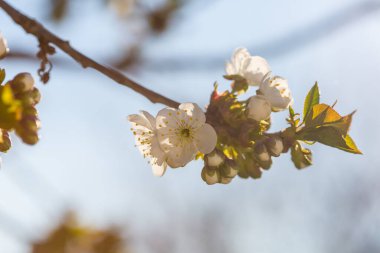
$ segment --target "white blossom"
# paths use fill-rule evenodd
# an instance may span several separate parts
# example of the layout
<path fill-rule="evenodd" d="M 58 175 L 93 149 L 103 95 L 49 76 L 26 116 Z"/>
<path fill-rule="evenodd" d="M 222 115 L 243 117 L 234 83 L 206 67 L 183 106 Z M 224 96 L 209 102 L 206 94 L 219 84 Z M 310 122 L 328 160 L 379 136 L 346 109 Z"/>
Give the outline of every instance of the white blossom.
<path fill-rule="evenodd" d="M 260 95 L 255 95 L 250 98 L 247 107 L 248 117 L 257 121 L 265 120 L 269 118 L 271 113 L 271 105 L 269 101 L 264 96 Z"/>
<path fill-rule="evenodd" d="M 238 75 L 246 79 L 246 80 L 249 85 L 258 86 L 262 80 L 265 75 L 270 71 L 270 67 L 267 61 L 263 58 L 259 56 L 251 56 L 246 48 L 239 48 L 235 50 L 230 62 L 226 62 L 226 71 L 227 75 Z"/>
<path fill-rule="evenodd" d="M 266 97 L 266 98 L 270 103 L 273 111 L 279 111 L 287 109 L 291 105 L 293 104 L 293 100 L 288 84 L 287 80 L 279 76 L 272 76 L 267 74 L 263 80 L 260 85 L 260 91 L 262 95 Z"/>
<path fill-rule="evenodd" d="M 161 176 L 165 173 L 167 166 L 166 159 L 166 155 L 161 148 L 158 141 L 156 127 L 156 119 L 152 115 L 145 111 L 141 111 L 141 114 L 137 114 L 129 115 L 128 118 L 132 125 L 131 131 L 134 133 L 136 145 L 145 158 L 149 158 L 152 168 L 153 174 L 157 176 Z"/>
<path fill-rule="evenodd" d="M 207 154 L 213 151 L 216 145 L 217 139 L 216 133 L 213 127 L 206 123 L 206 116 L 196 103 L 185 103 L 180 105 L 178 109 L 168 108 L 163 109 L 157 114 L 156 125 L 158 137 L 161 147 L 167 155 L 167 162 L 170 167 L 175 168 L 182 167 L 195 158 L 195 155 L 199 152 Z"/>
<path fill-rule="evenodd" d="M 1 33 L 0 34 L 0 59 L 4 58 L 7 53 L 9 52 L 9 48 L 8 48 L 6 39 L 3 37 Z"/>

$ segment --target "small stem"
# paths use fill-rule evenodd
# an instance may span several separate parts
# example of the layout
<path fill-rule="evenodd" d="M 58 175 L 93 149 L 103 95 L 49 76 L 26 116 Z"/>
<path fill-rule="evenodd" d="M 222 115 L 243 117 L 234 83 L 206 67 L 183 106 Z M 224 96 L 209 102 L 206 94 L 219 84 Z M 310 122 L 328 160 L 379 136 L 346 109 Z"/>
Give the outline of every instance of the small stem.
<path fill-rule="evenodd" d="M 179 103 L 173 100 L 151 90 L 143 86 L 132 80 L 120 72 L 110 67 L 105 66 L 97 62 L 71 47 L 68 41 L 63 40 L 48 30 L 37 21 L 28 17 L 17 10 L 5 1 L 4 0 L 0 0 L 0 7 L 11 17 L 13 21 L 19 25 L 28 33 L 32 34 L 38 39 L 43 39 L 48 43 L 52 44 L 59 48 L 68 55 L 80 64 L 81 64 L 83 68 L 90 68 L 94 69 L 113 80 L 122 85 L 128 87 L 147 98 L 153 103 L 160 103 L 172 107 L 178 107 Z"/>

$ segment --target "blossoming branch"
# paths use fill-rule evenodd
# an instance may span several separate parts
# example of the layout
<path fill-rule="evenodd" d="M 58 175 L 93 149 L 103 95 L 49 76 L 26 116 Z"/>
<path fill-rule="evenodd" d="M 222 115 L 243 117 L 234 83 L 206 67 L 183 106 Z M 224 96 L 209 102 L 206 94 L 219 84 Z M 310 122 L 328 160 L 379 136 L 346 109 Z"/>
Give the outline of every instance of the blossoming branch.
<path fill-rule="evenodd" d="M 199 106 L 193 103 L 185 103 L 176 108 L 164 108 L 154 117 L 147 112 L 143 111 L 139 114 L 130 115 L 128 119 L 132 124 L 131 130 L 135 137 L 136 145 L 145 158 L 149 159 L 154 175 L 163 176 L 168 166 L 174 168 L 183 167 L 191 161 L 200 158 L 204 160 L 204 167 L 201 174 L 203 180 L 208 184 L 213 184 L 217 183 L 228 184 L 236 177 L 257 179 L 261 177 L 263 172 L 271 167 L 273 158 L 290 151 L 295 168 L 302 169 L 312 164 L 312 154 L 310 150 L 302 146 L 303 143 L 310 145 L 317 142 L 357 154 L 361 153 L 348 133 L 353 113 L 342 117 L 330 106 L 319 102 L 320 98 L 318 84 L 314 85 L 306 97 L 304 104 L 303 120 L 291 107 L 294 101 L 286 79 L 272 74 L 269 64 L 264 58 L 257 56 L 251 56 L 246 48 L 237 48 L 230 61 L 226 65 L 226 79 L 232 81 L 231 90 L 227 90 L 222 93 L 218 92 L 216 83 L 205 113 Z M 278 132 L 268 133 L 271 123 L 271 114 L 285 110 L 289 110 L 289 116 L 286 120 L 290 126 Z M 240 95 L 250 91 L 249 87 L 258 87 L 257 91 L 248 100 L 239 100 Z"/>
<path fill-rule="evenodd" d="M 236 177 L 257 179 L 261 177 L 263 172 L 271 167 L 273 158 L 289 152 L 296 168 L 301 169 L 312 164 L 312 151 L 303 145 L 311 145 L 317 142 L 355 154 L 362 154 L 348 133 L 354 112 L 342 117 L 332 106 L 320 102 L 319 86 L 316 84 L 311 88 L 304 101 L 303 115 L 294 112 L 292 105 L 294 101 L 286 79 L 273 74 L 267 61 L 259 56 L 251 56 L 247 49 L 243 48 L 236 49 L 230 61 L 226 65 L 225 79 L 231 81 L 231 89 L 220 92 L 216 83 L 210 97 L 210 102 L 204 111 L 194 103 L 179 103 L 140 85 L 116 70 L 100 64 L 76 50 L 66 41 L 53 34 L 35 20 L 31 19 L 14 8 L 4 0 L 0 0 L 0 7 L 19 25 L 28 33 L 32 34 L 38 39 L 40 49 L 37 55 L 42 62 L 38 72 L 43 82 L 48 81 L 51 65 L 48 56 L 54 54 L 56 46 L 83 66 L 92 68 L 121 84 L 132 89 L 155 103 L 160 103 L 170 106 L 161 110 L 155 117 L 144 111 L 139 114 L 130 115 L 128 119 L 132 125 L 131 129 L 135 137 L 136 145 L 145 158 L 149 159 L 154 175 L 163 176 L 169 166 L 174 169 L 186 166 L 193 159 L 203 159 L 204 165 L 201 175 L 206 184 L 227 184 Z M 28 73 L 20 73 L 12 79 L 5 82 L 5 70 L 0 69 L 0 152 L 7 152 L 11 146 L 9 132 L 14 131 L 24 143 L 33 145 L 38 142 L 39 121 L 36 106 L 40 100 L 39 90 L 34 87 L 34 78 Z M 275 132 L 269 132 L 272 113 L 288 110 L 289 116 L 286 120 L 289 125 L 286 129 Z M 0 33 L 0 60 L 9 53 L 8 43 Z M 251 96 L 247 99 L 241 99 L 241 95 L 248 92 Z M 255 93 L 250 89 L 257 87 Z"/>

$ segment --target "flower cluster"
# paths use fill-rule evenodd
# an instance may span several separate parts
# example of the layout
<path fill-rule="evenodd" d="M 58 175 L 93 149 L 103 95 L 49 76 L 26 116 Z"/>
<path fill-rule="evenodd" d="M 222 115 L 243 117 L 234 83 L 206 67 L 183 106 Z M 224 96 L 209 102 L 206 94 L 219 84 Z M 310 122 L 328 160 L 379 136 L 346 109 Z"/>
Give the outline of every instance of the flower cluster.
<path fill-rule="evenodd" d="M 41 97 L 39 90 L 35 86 L 34 80 L 31 74 L 27 73 L 19 73 L 11 80 L 5 82 L 6 74 L 5 70 L 0 68 L 0 152 L 7 152 L 11 147 L 11 141 L 9 133 L 14 131 L 16 135 L 20 137 L 23 142 L 30 145 L 36 144 L 39 140 L 38 131 L 40 127 L 40 123 L 36 106 L 39 102 Z M 6 41 L 0 33 L 0 59 L 4 58 L 9 50 Z"/>
<path fill-rule="evenodd" d="M 0 134 L 1 132 L 0 141 L 0 152 L 5 152 L 9 150 L 11 146 L 8 132 L 13 131 L 21 138 L 24 143 L 32 145 L 39 141 L 38 131 L 40 124 L 37 111 L 35 107 L 40 101 L 40 94 L 37 88 L 34 87 L 34 78 L 28 73 L 20 73 L 13 79 L 0 86 Z M 0 84 L 2 83 L 5 77 L 5 71 L 0 69 Z"/>
<path fill-rule="evenodd" d="M 204 161 L 204 167 L 201 174 L 202 179 L 208 184 L 222 183 L 227 185 L 235 177 L 259 179 L 264 171 L 270 169 L 273 158 L 290 151 L 292 160 L 296 168 L 301 169 L 312 164 L 312 155 L 309 149 L 302 147 L 302 143 L 311 144 L 317 142 L 349 152 L 357 154 L 361 153 L 348 133 L 353 113 L 346 116 L 340 116 L 331 106 L 319 103 L 320 98 L 318 85 L 316 83 L 306 97 L 304 104 L 303 120 L 292 108 L 293 100 L 287 80 L 282 77 L 273 75 L 269 64 L 264 58 L 257 56 L 251 56 L 246 48 L 238 48 L 234 53 L 230 61 L 226 65 L 226 79 L 232 81 L 230 90 L 218 92 L 216 83 L 205 114 L 197 105 L 191 103 L 181 104 L 178 109 L 166 108 L 160 111 L 155 118 L 147 112 L 143 112 L 139 115 L 130 115 L 128 119 L 132 124 L 132 130 L 135 137 L 137 146 L 145 157 L 149 158 L 155 175 L 162 176 L 168 166 L 175 168 L 182 167 L 192 160 L 201 157 Z M 278 132 L 268 133 L 271 125 L 271 113 L 289 109 L 288 128 Z M 240 95 L 247 92 L 252 85 L 257 87 L 255 94 L 244 100 L 239 100 Z"/>
<path fill-rule="evenodd" d="M 250 118 L 259 121 L 269 119 L 271 111 L 275 112 L 284 110 L 293 104 L 293 99 L 288 84 L 287 80 L 279 76 L 272 75 L 271 69 L 267 61 L 263 58 L 259 56 L 251 56 L 247 49 L 243 48 L 239 48 L 234 51 L 231 61 L 226 64 L 226 74 L 225 78 L 235 81 L 234 86 L 235 90 L 242 86 L 244 90 L 249 89 L 247 85 L 254 86 L 258 86 L 257 95 L 250 97 L 248 105 L 248 114 Z"/>

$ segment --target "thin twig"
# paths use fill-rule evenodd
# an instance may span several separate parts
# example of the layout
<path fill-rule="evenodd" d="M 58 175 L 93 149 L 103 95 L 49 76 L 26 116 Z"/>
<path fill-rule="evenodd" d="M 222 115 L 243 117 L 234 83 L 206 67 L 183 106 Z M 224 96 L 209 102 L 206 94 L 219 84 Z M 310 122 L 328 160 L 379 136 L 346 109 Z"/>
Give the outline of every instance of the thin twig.
<path fill-rule="evenodd" d="M 179 103 L 153 91 L 142 86 L 124 75 L 120 72 L 110 67 L 107 67 L 99 63 L 83 54 L 71 47 L 69 42 L 60 38 L 48 30 L 37 21 L 28 17 L 20 12 L 3 0 L 0 0 L 0 7 L 11 17 L 13 21 L 19 25 L 28 33 L 32 34 L 38 39 L 43 39 L 48 43 L 55 45 L 85 68 L 92 68 L 120 84 L 129 88 L 142 95 L 154 103 L 160 103 L 172 107 L 178 107 Z"/>

